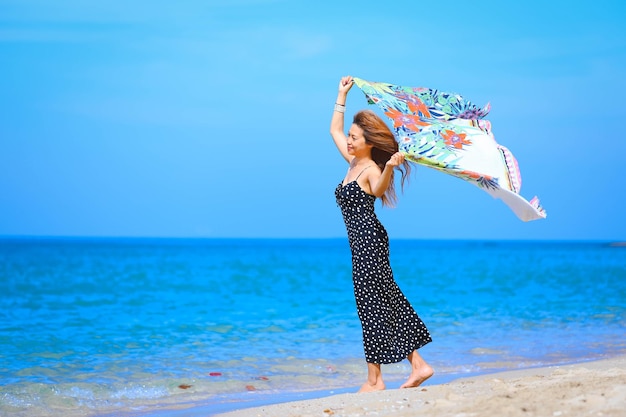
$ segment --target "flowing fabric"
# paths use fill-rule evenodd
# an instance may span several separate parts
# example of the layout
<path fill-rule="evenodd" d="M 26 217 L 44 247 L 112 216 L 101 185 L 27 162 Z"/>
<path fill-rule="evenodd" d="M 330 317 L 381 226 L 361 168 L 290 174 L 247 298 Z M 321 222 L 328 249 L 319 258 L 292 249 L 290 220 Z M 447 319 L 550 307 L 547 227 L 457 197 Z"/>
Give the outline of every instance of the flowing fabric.
<path fill-rule="evenodd" d="M 377 105 L 391 119 L 400 150 L 404 153 L 407 160 L 433 168 L 470 182 L 482 189 L 495 198 L 501 199 L 521 220 L 526 221 L 541 219 L 546 217 L 546 213 L 539 203 L 539 199 L 535 197 L 529 201 L 519 195 L 522 179 L 518 164 L 512 153 L 505 147 L 497 143 L 491 131 L 491 123 L 484 119 L 490 109 L 490 105 L 480 108 L 459 95 L 421 87 L 405 87 L 379 82 L 370 82 L 354 77 L 355 84 L 363 91 L 369 103 Z"/>

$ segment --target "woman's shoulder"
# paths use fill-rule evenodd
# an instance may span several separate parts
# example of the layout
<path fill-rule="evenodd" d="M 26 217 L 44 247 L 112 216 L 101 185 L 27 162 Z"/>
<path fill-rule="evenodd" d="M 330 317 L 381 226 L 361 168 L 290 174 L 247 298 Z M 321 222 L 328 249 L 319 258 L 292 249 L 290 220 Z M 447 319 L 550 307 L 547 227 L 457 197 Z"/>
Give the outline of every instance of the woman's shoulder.
<path fill-rule="evenodd" d="M 378 166 L 374 163 L 372 161 L 372 164 L 367 166 L 362 172 L 362 175 L 368 182 L 373 183 L 377 181 L 380 176 L 381 176 L 382 172 Z"/>
<path fill-rule="evenodd" d="M 365 172 L 370 171 L 370 175 L 372 173 L 378 175 L 380 175 L 382 172 L 381 168 L 373 161 L 372 160 L 371 166 L 370 164 Z"/>

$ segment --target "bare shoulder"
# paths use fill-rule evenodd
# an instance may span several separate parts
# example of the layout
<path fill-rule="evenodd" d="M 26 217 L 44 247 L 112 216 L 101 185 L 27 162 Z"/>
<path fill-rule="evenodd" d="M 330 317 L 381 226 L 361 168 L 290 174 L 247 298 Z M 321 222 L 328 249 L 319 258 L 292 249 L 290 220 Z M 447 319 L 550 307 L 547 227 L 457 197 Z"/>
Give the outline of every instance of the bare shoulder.
<path fill-rule="evenodd" d="M 379 167 L 373 162 L 368 168 L 363 171 L 363 183 L 365 184 L 364 189 L 368 194 L 372 194 L 372 189 L 373 191 L 375 185 L 378 181 L 382 173 Z"/>
<path fill-rule="evenodd" d="M 372 163 L 365 171 L 366 174 L 368 178 L 378 179 L 382 173 L 382 172 L 379 166 L 374 163 Z"/>

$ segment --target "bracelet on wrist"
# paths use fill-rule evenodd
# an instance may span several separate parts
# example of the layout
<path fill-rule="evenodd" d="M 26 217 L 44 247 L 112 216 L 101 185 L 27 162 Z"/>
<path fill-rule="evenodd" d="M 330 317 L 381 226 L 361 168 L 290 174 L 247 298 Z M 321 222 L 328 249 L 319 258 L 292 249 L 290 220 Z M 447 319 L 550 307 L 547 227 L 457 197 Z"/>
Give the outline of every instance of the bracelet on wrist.
<path fill-rule="evenodd" d="M 334 108 L 334 112 L 335 111 L 342 113 L 345 113 L 345 105 L 335 104 Z"/>

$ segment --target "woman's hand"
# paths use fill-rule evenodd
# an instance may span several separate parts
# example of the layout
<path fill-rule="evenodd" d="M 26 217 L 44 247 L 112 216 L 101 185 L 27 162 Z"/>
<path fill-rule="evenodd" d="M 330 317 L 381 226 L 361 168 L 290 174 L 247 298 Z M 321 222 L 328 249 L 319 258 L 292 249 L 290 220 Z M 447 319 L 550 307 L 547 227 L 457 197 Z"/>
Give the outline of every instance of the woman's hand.
<path fill-rule="evenodd" d="M 339 92 L 342 93 L 347 94 L 348 92 L 351 88 L 353 84 L 353 80 L 352 76 L 345 76 L 341 78 L 339 85 Z"/>
<path fill-rule="evenodd" d="M 393 167 L 391 168 L 396 167 L 400 165 L 404 162 L 405 158 L 403 153 L 401 152 L 395 152 L 386 163 L 386 166 Z"/>

